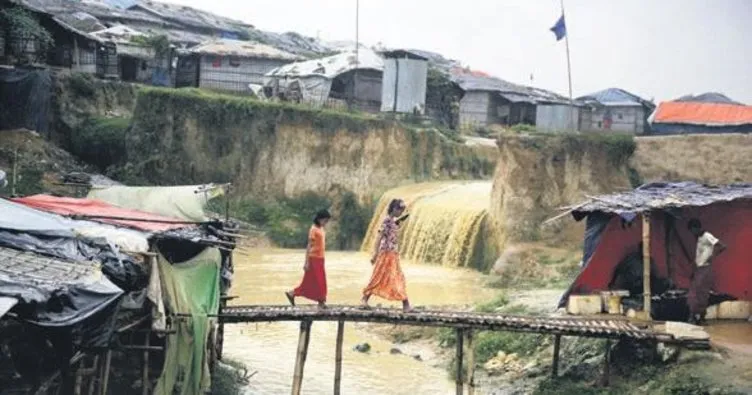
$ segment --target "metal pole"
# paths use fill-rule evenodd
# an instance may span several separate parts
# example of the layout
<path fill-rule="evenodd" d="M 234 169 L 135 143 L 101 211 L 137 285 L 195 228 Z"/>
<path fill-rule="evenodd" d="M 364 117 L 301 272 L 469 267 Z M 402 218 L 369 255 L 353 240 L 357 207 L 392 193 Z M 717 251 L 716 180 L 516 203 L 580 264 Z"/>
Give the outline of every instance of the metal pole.
<path fill-rule="evenodd" d="M 355 26 L 355 50 L 356 64 L 356 68 L 359 64 L 359 0 L 356 0 L 356 5 Z"/>
<path fill-rule="evenodd" d="M 567 59 L 568 81 L 569 94 L 570 104 L 570 115 L 572 126 L 573 132 L 577 132 L 577 121 L 575 118 L 575 112 L 572 89 L 571 60 L 570 62 L 569 36 L 569 32 L 566 30 L 565 39 L 566 55 Z M 566 28 L 566 21 L 564 5 L 564 0 L 561 0 L 561 7 L 562 17 L 564 18 L 565 26 Z"/>

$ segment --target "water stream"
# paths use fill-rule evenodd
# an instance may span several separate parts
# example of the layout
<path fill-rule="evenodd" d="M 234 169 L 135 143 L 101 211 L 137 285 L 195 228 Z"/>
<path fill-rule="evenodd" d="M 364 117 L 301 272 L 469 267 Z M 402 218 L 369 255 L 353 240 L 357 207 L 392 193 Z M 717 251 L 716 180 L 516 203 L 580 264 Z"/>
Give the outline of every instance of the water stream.
<path fill-rule="evenodd" d="M 369 324 L 347 324 L 345 329 L 343 363 L 342 394 L 386 394 L 405 395 L 454 393 L 454 385 L 445 369 L 443 360 L 433 358 L 431 348 L 413 345 L 396 346 L 383 336 L 369 329 Z M 286 323 L 231 325 L 226 329 L 225 356 L 246 364 L 251 372 L 257 371 L 246 394 L 288 394 L 291 387 L 299 323 Z M 298 284 L 302 275 L 303 251 L 277 250 L 246 250 L 236 254 L 236 270 L 232 293 L 241 297 L 233 303 L 242 304 L 280 304 L 287 303 L 282 292 Z M 464 305 L 492 298 L 493 291 L 482 287 L 486 280 L 483 275 L 475 271 L 430 265 L 413 264 L 407 260 L 403 264 L 411 299 L 415 305 Z M 358 302 L 362 287 L 366 284 L 371 268 L 366 254 L 357 252 L 328 252 L 326 266 L 329 285 L 329 302 L 333 304 L 354 304 Z M 331 394 L 333 384 L 336 323 L 316 322 L 313 326 L 303 385 L 303 394 Z M 365 355 L 352 350 L 354 346 L 365 342 L 372 346 L 372 350 Z M 405 354 L 392 355 L 390 349 L 399 347 Z M 375 299 L 374 304 L 393 305 Z M 414 354 L 420 355 L 423 361 L 415 360 Z"/>

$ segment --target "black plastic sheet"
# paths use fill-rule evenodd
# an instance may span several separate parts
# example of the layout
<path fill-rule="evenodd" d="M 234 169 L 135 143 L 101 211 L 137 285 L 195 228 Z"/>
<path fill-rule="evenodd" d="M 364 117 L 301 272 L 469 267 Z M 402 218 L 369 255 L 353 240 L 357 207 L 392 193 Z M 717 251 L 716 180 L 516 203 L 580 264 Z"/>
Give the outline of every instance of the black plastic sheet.
<path fill-rule="evenodd" d="M 49 118 L 51 105 L 52 79 L 49 70 L 12 68 L 14 69 L 0 68 L 0 118 L 0 130 L 18 129 L 23 128 L 36 131 L 45 136 L 50 131 Z"/>

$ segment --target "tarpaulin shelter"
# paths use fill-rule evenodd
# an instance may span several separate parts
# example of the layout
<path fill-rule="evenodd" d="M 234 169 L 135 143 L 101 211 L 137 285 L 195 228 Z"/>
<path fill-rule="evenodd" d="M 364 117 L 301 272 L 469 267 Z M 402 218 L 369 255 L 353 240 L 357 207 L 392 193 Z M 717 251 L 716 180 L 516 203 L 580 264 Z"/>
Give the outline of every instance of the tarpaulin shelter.
<path fill-rule="evenodd" d="M 221 185 L 210 185 L 150 187 L 113 186 L 103 188 L 95 187 L 88 193 L 88 198 L 103 201 L 119 207 L 140 210 L 146 212 L 192 221 L 205 221 L 207 217 L 205 210 L 208 201 L 223 194 L 224 190 Z"/>
<path fill-rule="evenodd" d="M 66 216 L 79 216 L 83 218 L 119 226 L 137 229 L 147 232 L 158 232 L 188 227 L 192 225 L 177 218 L 154 214 L 137 210 L 121 208 L 99 200 L 59 197 L 48 195 L 35 195 L 11 200 L 33 208 Z"/>
<path fill-rule="evenodd" d="M 131 257 L 120 252 L 120 248 L 112 240 L 116 240 L 118 244 L 141 249 L 147 245 L 145 236 L 139 232 L 127 229 L 118 229 L 108 225 L 87 221 L 78 221 L 42 211 L 0 198 L 0 246 L 39 253 L 49 256 L 72 261 L 88 261 L 95 260 L 101 262 L 103 272 L 123 290 L 139 289 L 145 285 L 146 277 L 140 265 Z"/>
<path fill-rule="evenodd" d="M 597 197 L 572 208 L 572 214 L 577 221 L 587 219 L 584 244 L 583 268 L 560 302 L 560 307 L 565 305 L 570 294 L 588 294 L 608 290 L 618 264 L 641 243 L 643 236 L 643 222 L 648 224 L 649 256 L 654 262 L 654 276 L 670 280 L 679 289 L 688 289 L 695 266 L 694 261 L 696 241 L 688 230 L 688 221 L 693 218 L 700 219 L 704 229 L 710 232 L 728 246 L 727 250 L 713 261 L 714 291 L 741 300 L 752 301 L 752 258 L 747 247 L 752 244 L 752 184 L 738 184 L 723 186 L 711 186 L 688 182 L 676 183 L 654 183 L 644 185 L 632 191 Z"/>

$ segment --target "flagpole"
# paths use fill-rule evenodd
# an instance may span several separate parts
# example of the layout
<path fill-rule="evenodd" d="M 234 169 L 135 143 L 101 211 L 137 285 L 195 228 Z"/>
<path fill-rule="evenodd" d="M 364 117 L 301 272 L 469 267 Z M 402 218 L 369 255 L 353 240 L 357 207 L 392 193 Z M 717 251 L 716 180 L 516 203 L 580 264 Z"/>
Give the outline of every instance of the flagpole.
<path fill-rule="evenodd" d="M 570 105 L 570 115 L 572 126 L 573 131 L 577 133 L 577 121 L 575 118 L 575 113 L 573 97 L 572 88 L 571 60 L 570 62 L 569 36 L 568 27 L 565 36 L 565 42 L 567 62 L 568 78 L 568 82 Z M 565 22 L 566 27 L 566 21 L 564 5 L 564 0 L 560 0 L 562 16 Z"/>

